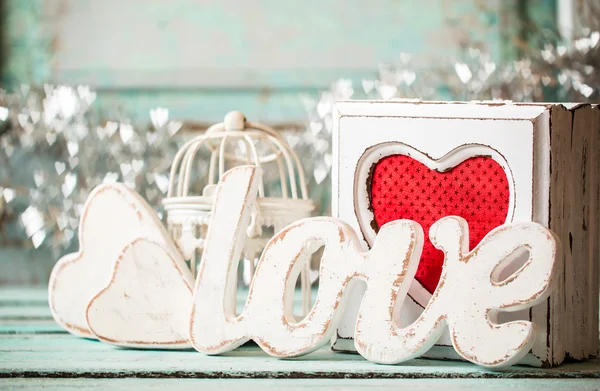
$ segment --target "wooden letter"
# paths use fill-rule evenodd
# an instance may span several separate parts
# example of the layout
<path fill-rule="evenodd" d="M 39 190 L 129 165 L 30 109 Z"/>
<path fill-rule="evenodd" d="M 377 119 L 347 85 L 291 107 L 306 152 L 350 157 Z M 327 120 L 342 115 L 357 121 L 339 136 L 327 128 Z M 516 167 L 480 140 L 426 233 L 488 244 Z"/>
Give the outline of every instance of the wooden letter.
<path fill-rule="evenodd" d="M 362 252 L 359 240 L 351 227 L 338 219 L 323 217 L 305 219 L 288 226 L 269 241 L 259 261 L 244 310 L 237 316 L 234 307 L 235 277 L 252 204 L 255 200 L 257 176 L 252 166 L 234 168 L 225 174 L 218 185 L 198 279 L 196 283 L 190 330 L 191 343 L 198 351 L 209 354 L 219 354 L 232 350 L 252 338 L 267 354 L 279 357 L 292 357 L 309 353 L 329 342 L 346 304 L 345 295 L 358 280 L 366 281 L 366 291 L 360 306 L 355 332 L 355 343 L 360 354 L 371 361 L 394 364 L 419 356 L 432 347 L 448 325 L 454 349 L 465 359 L 485 367 L 500 367 L 515 364 L 528 352 L 534 342 L 535 327 L 530 321 L 514 321 L 499 325 L 496 319 L 497 311 L 512 311 L 524 309 L 541 302 L 549 294 L 557 243 L 551 232 L 536 223 L 524 223 L 502 226 L 491 231 L 472 252 L 468 252 L 468 228 L 465 220 L 455 216 L 442 218 L 431 227 L 430 238 L 434 245 L 445 253 L 445 261 L 440 282 L 425 310 L 412 325 L 401 329 L 394 321 L 394 311 L 400 310 L 396 302 L 403 303 L 418 266 L 424 237 L 421 226 L 412 220 L 396 220 L 382 226 L 370 252 Z M 292 314 L 292 300 L 295 283 L 302 267 L 319 247 L 324 247 L 320 270 L 320 285 L 315 304 L 306 317 L 298 322 Z M 529 252 L 529 258 L 521 268 L 500 282 L 500 272 L 524 246 Z"/>
<path fill-rule="evenodd" d="M 372 250 L 363 254 L 354 230 L 340 220 L 324 217 L 301 220 L 289 226 L 273 237 L 267 245 L 260 260 L 250 289 L 247 303 L 242 313 L 237 317 L 232 306 L 235 277 L 245 229 L 248 225 L 250 206 L 255 197 L 257 180 L 253 167 L 238 167 L 226 173 L 219 183 L 198 279 L 195 287 L 190 336 L 192 344 L 199 352 L 217 354 L 232 350 L 252 338 L 268 354 L 280 357 L 290 357 L 309 353 L 328 343 L 339 321 L 344 305 L 344 293 L 353 280 L 362 279 L 367 281 L 369 290 L 381 291 L 381 274 L 405 291 L 409 288 L 403 281 L 412 279 L 417 267 L 423 239 L 422 229 L 417 223 L 407 220 L 391 222 L 382 228 Z M 320 286 L 315 305 L 304 319 L 299 322 L 292 315 L 291 304 L 295 281 L 304 263 L 320 246 L 324 246 L 320 275 Z"/>
<path fill-rule="evenodd" d="M 369 360 L 381 363 L 398 363 L 421 355 L 434 345 L 447 324 L 454 348 L 463 358 L 479 365 L 496 368 L 515 364 L 529 351 L 535 340 L 535 325 L 528 321 L 514 321 L 503 324 L 496 323 L 497 311 L 514 311 L 530 307 L 541 302 L 548 296 L 557 248 L 557 242 L 550 231 L 535 223 L 522 223 L 498 227 L 489 233 L 473 251 L 468 252 L 468 229 L 465 219 L 453 216 L 440 219 L 431 227 L 430 237 L 435 246 L 444 251 L 446 256 L 442 275 L 438 286 L 423 313 L 412 325 L 401 329 L 393 322 L 389 302 L 402 291 L 389 280 L 380 280 L 381 291 L 367 291 L 361 305 L 356 326 L 355 343 L 359 353 Z M 529 259 L 522 267 L 503 281 L 494 281 L 499 269 L 503 267 L 515 252 L 525 246 L 529 251 Z"/>

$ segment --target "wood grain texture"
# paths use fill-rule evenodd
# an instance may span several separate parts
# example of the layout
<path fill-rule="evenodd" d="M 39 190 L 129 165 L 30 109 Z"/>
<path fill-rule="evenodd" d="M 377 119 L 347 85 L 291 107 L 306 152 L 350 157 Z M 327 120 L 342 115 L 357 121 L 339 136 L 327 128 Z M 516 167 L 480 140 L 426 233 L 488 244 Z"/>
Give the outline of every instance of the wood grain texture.
<path fill-rule="evenodd" d="M 561 363 L 563 358 L 581 359 L 598 355 L 598 326 L 599 262 L 598 232 L 600 213 L 598 206 L 599 191 L 598 186 L 600 172 L 598 168 L 598 136 L 600 132 L 600 112 L 597 107 L 584 104 L 572 105 L 565 107 L 556 104 L 551 107 L 550 137 L 551 159 L 551 169 L 548 219 L 550 228 L 556 233 L 563 245 L 562 257 L 564 266 L 559 275 L 556 293 L 550 297 L 548 304 L 550 363 Z"/>
<path fill-rule="evenodd" d="M 489 4 L 484 7 L 497 12 L 482 14 L 475 0 L 446 1 L 428 0 L 423 4 L 386 0 L 374 7 L 361 1 L 286 1 L 262 0 L 252 3 L 235 1 L 179 0 L 166 3 L 158 0 L 103 1 L 83 0 L 5 0 L 7 7 L 7 38 L 10 49 L 4 81 L 13 85 L 53 83 L 90 84 L 101 88 L 98 105 L 110 112 L 123 106 L 136 118 L 147 118 L 149 110 L 158 106 L 171 108 L 172 118 L 217 121 L 231 106 L 231 102 L 253 117 L 268 121 L 305 120 L 305 112 L 298 96 L 303 93 L 313 95 L 339 78 L 352 79 L 359 87 L 361 80 L 370 80 L 376 75 L 378 64 L 395 61 L 401 52 L 413 53 L 429 65 L 431 56 L 450 58 L 449 53 L 456 54 L 462 35 L 454 22 L 466 17 L 473 40 L 487 42 L 494 60 L 507 60 L 513 51 L 508 44 L 503 20 L 510 21 L 517 17 L 513 4 Z M 548 14 L 549 7 L 540 6 L 537 1 L 530 5 L 532 16 Z M 353 61 L 346 61 L 350 52 Z"/>
<path fill-rule="evenodd" d="M 151 349 L 182 349 L 189 348 L 188 335 L 189 316 L 192 302 L 192 288 L 194 279 L 179 252 L 168 251 L 161 244 L 143 239 L 137 239 L 124 249 L 115 264 L 114 273 L 109 284 L 92 299 L 86 308 L 86 318 L 89 329 L 100 341 L 124 347 Z"/>
<path fill-rule="evenodd" d="M 57 262 L 50 277 L 48 299 L 52 313 L 56 321 L 68 331 L 76 335 L 90 338 L 94 337 L 87 326 L 86 311 L 89 301 L 111 281 L 114 264 L 124 247 L 137 238 L 146 238 L 157 242 L 173 253 L 178 252 L 154 210 L 139 195 L 121 183 L 101 185 L 95 188 L 85 202 L 79 227 L 79 236 L 80 250 L 76 253 L 67 254 Z"/>
<path fill-rule="evenodd" d="M 499 378 L 600 378 L 600 361 L 594 360 L 576 364 L 566 364 L 560 368 L 542 369 L 516 366 L 503 371 L 493 372 L 466 362 L 419 359 L 412 360 L 400 365 L 376 365 L 355 354 L 335 353 L 328 349 L 321 349 L 303 358 L 281 360 L 267 355 L 255 346 L 246 346 L 225 355 L 215 356 L 205 356 L 193 351 L 147 351 L 117 348 L 97 342 L 64 335 L 10 336 L 0 336 L 0 378 L 12 377 L 91 378 L 128 378 L 132 377 L 149 378 L 317 378 L 325 379 L 359 378 Z"/>
<path fill-rule="evenodd" d="M 505 225 L 492 230 L 472 251 L 468 252 L 469 234 L 466 220 L 455 216 L 439 219 L 430 229 L 430 237 L 435 246 L 444 251 L 446 257 L 440 281 L 427 306 L 416 321 L 405 327 L 398 327 L 394 322 L 391 305 L 386 318 L 381 318 L 381 303 L 389 304 L 389 295 L 372 300 L 368 285 L 357 319 L 355 344 L 359 353 L 369 359 L 380 363 L 399 363 L 426 353 L 438 340 L 448 326 L 454 350 L 464 359 L 488 368 L 501 368 L 518 363 L 536 342 L 536 324 L 529 321 L 513 321 L 502 325 L 498 320 L 498 312 L 522 310 L 543 302 L 550 293 L 557 247 L 557 243 L 552 233 L 537 223 L 524 223 Z M 520 269 L 505 279 L 497 278 L 522 246 L 529 249 L 529 258 Z M 382 279 L 377 281 L 377 285 L 398 286 L 405 296 L 409 288 L 401 290 L 402 282 L 392 284 Z M 367 263 L 370 267 L 367 273 L 381 266 Z M 392 297 L 404 303 L 404 296 Z"/>
<path fill-rule="evenodd" d="M 43 329 L 30 320 L 33 333 L 28 333 L 24 324 L 19 335 L 8 335 L 0 330 L 0 389 L 31 389 L 66 390 L 85 387 L 101 389 L 111 388 L 116 390 L 140 387 L 152 389 L 211 389 L 215 387 L 233 389 L 274 389 L 327 388 L 346 389 L 367 388 L 376 390 L 403 387 L 428 390 L 449 389 L 543 389 L 552 390 L 575 389 L 587 390 L 596 388 L 600 378 L 600 360 L 589 360 L 583 363 L 566 364 L 558 368 L 540 369 L 516 366 L 501 372 L 491 372 L 465 362 L 417 359 L 398 366 L 381 366 L 370 363 L 355 354 L 341 354 L 322 349 L 303 359 L 281 360 L 268 356 L 255 346 L 244 346 L 230 354 L 215 357 L 201 355 L 192 351 L 145 351 L 121 349 L 91 340 L 77 338 L 60 329 L 54 334 L 43 333 Z M 0 289 L 0 308 L 9 305 L 25 309 L 45 295 L 44 289 Z M 4 326 L 11 320 L 0 317 L 0 326 Z M 299 306 L 300 296 L 295 301 Z M 11 311 L 18 316 L 18 310 Z M 24 304 L 18 303 L 20 297 Z"/>
<path fill-rule="evenodd" d="M 501 164 L 513 186 L 510 190 L 513 208 L 507 222 L 535 221 L 554 231 L 563 245 L 555 292 L 546 302 L 504 320 L 532 319 L 539 327 L 539 336 L 527 358 L 530 365 L 545 366 L 558 365 L 566 358 L 581 359 L 598 356 L 598 333 L 599 257 L 598 230 L 600 219 L 599 201 L 600 197 L 598 152 L 600 127 L 600 112 L 597 106 L 571 104 L 489 104 L 485 102 L 396 102 L 338 102 L 334 114 L 334 152 L 332 206 L 334 216 L 342 218 L 354 228 L 363 230 L 366 246 L 372 236 L 368 223 L 373 219 L 364 191 L 369 167 L 360 166 L 361 158 L 373 151 L 386 153 L 386 145 L 402 143 L 408 147 L 402 152 L 397 146 L 395 153 L 414 155 L 416 150 L 425 155 L 428 163 L 442 159 L 452 151 L 469 150 L 474 144 L 487 146 L 501 156 Z M 353 350 L 351 325 L 355 321 L 349 316 L 338 331 L 336 347 L 342 350 Z M 418 283 L 409 292 L 415 303 L 412 320 L 421 313 L 429 298 Z M 450 345 L 450 337 L 442 336 L 438 345 Z M 353 302 L 361 302 L 358 296 Z"/>
<path fill-rule="evenodd" d="M 185 391 L 195 391 L 200 389 L 204 391 L 239 390 L 284 390 L 291 391 L 313 389 L 330 389 L 339 391 L 365 389 L 376 391 L 387 391 L 401 389 L 429 391 L 480 390 L 484 389 L 499 390 L 537 390 L 562 391 L 566 389 L 575 389 L 583 391 L 597 391 L 597 379 L 567 379 L 559 381 L 552 379 L 401 379 L 338 379 L 219 379 L 55 379 L 39 378 L 23 379 L 13 378 L 11 379 L 0 379 L 0 389 L 38 390 L 57 391 L 67 390 L 94 389 L 108 389 L 116 391 L 136 389 L 157 390 L 175 389 Z"/>
<path fill-rule="evenodd" d="M 2 288 L 0 291 L 0 335 L 20 335 L 25 336 L 31 334 L 64 334 L 65 330 L 55 322 L 48 306 L 47 295 L 47 289 L 41 288 Z M 295 290 L 293 301 L 294 314 L 302 314 L 302 296 L 300 290 Z M 248 294 L 248 289 L 241 289 L 236 292 L 236 308 L 241 309 L 245 304 Z M 314 302 L 316 291 L 314 291 L 312 301 Z"/>
<path fill-rule="evenodd" d="M 196 350 L 208 354 L 224 354 L 253 339 L 267 354 L 278 357 L 295 357 L 311 353 L 329 341 L 338 325 L 347 302 L 346 291 L 360 279 L 367 283 L 367 289 L 357 317 L 355 339 L 358 352 L 367 359 L 379 363 L 396 364 L 422 355 L 434 345 L 448 326 L 454 348 L 464 359 L 485 367 L 498 368 L 517 364 L 536 342 L 535 325 L 528 321 L 498 322 L 497 312 L 523 310 L 540 303 L 548 296 L 558 244 L 553 234 L 540 224 L 527 222 L 502 226 L 491 231 L 472 252 L 468 252 L 469 235 L 466 221 L 458 217 L 443 217 L 431 227 L 430 236 L 433 243 L 447 255 L 439 285 L 421 316 L 413 324 L 399 329 L 393 320 L 396 304 L 404 302 L 418 265 L 423 243 L 423 230 L 415 221 L 399 220 L 385 224 L 379 232 L 370 252 L 362 252 L 357 234 L 341 220 L 323 217 L 302 220 L 288 226 L 270 240 L 259 260 L 246 305 L 239 315 L 230 304 L 235 290 L 235 273 L 250 215 L 250 206 L 255 202 L 257 182 L 254 166 L 241 166 L 226 172 L 216 189 L 214 206 L 195 290 L 189 339 Z M 319 291 L 314 306 L 304 319 L 295 319 L 290 310 L 290 293 L 303 265 L 320 246 L 324 248 L 321 260 Z M 498 278 L 520 248 L 528 248 L 528 260 L 516 271 L 503 278 Z"/>

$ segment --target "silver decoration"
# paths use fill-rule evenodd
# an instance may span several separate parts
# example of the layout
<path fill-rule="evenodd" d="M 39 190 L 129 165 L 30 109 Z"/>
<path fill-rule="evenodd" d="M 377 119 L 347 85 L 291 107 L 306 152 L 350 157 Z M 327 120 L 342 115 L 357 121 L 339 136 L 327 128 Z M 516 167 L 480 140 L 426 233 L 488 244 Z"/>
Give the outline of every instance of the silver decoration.
<path fill-rule="evenodd" d="M 135 124 L 125 117 L 102 122 L 92 106 L 97 94 L 85 86 L 70 87 L 45 85 L 41 91 L 23 85 L 19 91 L 10 94 L 0 91 L 0 240 L 2 245 L 37 248 L 51 248 L 55 257 L 75 246 L 79 220 L 84 202 L 93 188 L 102 183 L 120 181 L 135 189 L 157 209 L 167 189 L 169 167 L 178 146 L 174 136 L 183 125 L 178 121 L 169 121 L 168 109 L 158 108 L 149 112 L 151 124 Z"/>
<path fill-rule="evenodd" d="M 309 191 L 309 198 L 315 202 L 318 215 L 330 215 L 331 195 L 331 169 L 333 162 L 331 141 L 332 137 L 332 113 L 333 103 L 338 100 L 346 100 L 354 98 L 354 91 L 351 80 L 342 79 L 332 84 L 331 88 L 320 93 L 318 97 L 302 96 L 301 99 L 308 116 L 307 128 L 302 132 L 286 132 L 284 135 L 289 144 L 298 154 L 307 176 L 307 184 Z"/>
<path fill-rule="evenodd" d="M 494 101 L 509 100 L 517 102 L 579 102 L 600 103 L 600 73 L 596 71 L 600 66 L 600 6 L 592 9 L 596 16 L 590 19 L 594 24 L 582 29 L 582 34 L 567 42 L 556 35 L 539 29 L 541 45 L 528 48 L 522 59 L 506 63 L 496 63 L 480 42 L 472 42 L 460 51 L 459 56 L 451 61 L 439 59 L 433 69 L 424 58 L 416 58 L 408 53 L 401 53 L 396 62 L 380 65 L 373 80 L 361 80 L 359 85 L 348 80 L 338 80 L 327 90 L 320 93 L 317 99 L 307 98 L 302 99 L 308 114 L 305 133 L 295 142 L 290 139 L 290 145 L 302 149 L 298 151 L 308 174 L 312 173 L 310 180 L 311 199 L 320 201 L 322 213 L 329 213 L 330 197 L 331 142 L 332 123 L 331 114 L 334 101 L 346 99 L 404 99 L 453 101 L 490 100 Z"/>

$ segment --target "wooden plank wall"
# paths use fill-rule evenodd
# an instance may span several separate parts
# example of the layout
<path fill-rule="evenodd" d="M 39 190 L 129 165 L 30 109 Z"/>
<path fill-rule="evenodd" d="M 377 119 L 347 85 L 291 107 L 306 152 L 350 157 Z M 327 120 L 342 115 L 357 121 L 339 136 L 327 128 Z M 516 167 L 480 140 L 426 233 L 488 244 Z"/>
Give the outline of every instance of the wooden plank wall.
<path fill-rule="evenodd" d="M 420 59 L 419 66 L 439 65 L 440 59 L 449 61 L 458 56 L 460 43 L 467 37 L 485 43 L 496 60 L 512 58 L 510 36 L 518 22 L 516 0 L 505 1 L 451 0 L 376 0 L 245 0 L 0 0 L 4 15 L 0 61 L 4 63 L 4 71 L 0 78 L 1 86 L 13 88 L 22 83 L 38 85 L 45 83 L 89 84 L 98 90 L 98 104 L 106 117 L 119 118 L 123 114 L 138 120 L 148 120 L 149 110 L 158 107 L 168 107 L 172 118 L 209 123 L 220 121 L 225 113 L 233 108 L 241 110 L 250 118 L 269 123 L 303 123 L 307 120 L 300 96 L 316 97 L 318 92 L 339 78 L 350 78 L 359 90 L 361 80 L 375 78 L 380 63 L 397 61 L 401 52 L 410 52 Z M 13 283 L 44 284 L 56 254 L 47 251 L 0 248 L 0 284 Z M 553 18 L 554 0 L 538 0 L 530 3 L 534 14 Z"/>
<path fill-rule="evenodd" d="M 169 107 L 174 117 L 210 122 L 222 119 L 223 114 L 233 107 L 243 110 L 251 117 L 268 122 L 304 120 L 305 112 L 298 98 L 300 94 L 314 95 L 340 77 L 349 78 L 360 84 L 361 79 L 373 79 L 380 63 L 396 61 L 403 51 L 422 57 L 422 64 L 431 64 L 432 59 L 449 59 L 458 54 L 459 43 L 467 37 L 486 43 L 495 59 L 503 57 L 501 18 L 512 8 L 512 2 L 491 1 L 485 4 L 486 13 L 482 12 L 481 3 L 475 0 L 429 0 L 419 1 L 379 0 L 375 3 L 362 0 L 221 0 L 127 0 L 4 0 L 8 11 L 7 24 L 10 48 L 7 74 L 4 78 L 7 84 L 44 82 L 89 84 L 100 90 L 99 101 L 109 107 L 118 106 L 141 117 L 147 117 L 148 110 L 158 106 Z"/>

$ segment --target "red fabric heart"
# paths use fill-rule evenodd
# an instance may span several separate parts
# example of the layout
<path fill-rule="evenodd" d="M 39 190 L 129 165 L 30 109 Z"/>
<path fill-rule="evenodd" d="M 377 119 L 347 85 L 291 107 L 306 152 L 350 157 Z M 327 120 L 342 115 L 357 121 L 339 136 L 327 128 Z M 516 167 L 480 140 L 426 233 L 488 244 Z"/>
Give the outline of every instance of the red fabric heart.
<path fill-rule="evenodd" d="M 411 219 L 422 225 L 425 235 L 423 251 L 415 278 L 430 292 L 434 291 L 440 278 L 444 256 L 442 251 L 435 248 L 428 238 L 429 229 L 434 222 L 445 216 L 454 215 L 463 217 L 469 224 L 470 249 L 474 248 L 488 232 L 505 222 L 509 204 L 509 187 L 505 172 L 497 162 L 488 157 L 474 157 L 464 161 L 447 172 L 441 173 L 430 169 L 423 164 L 406 155 L 392 155 L 382 159 L 376 164 L 372 174 L 371 197 L 371 204 L 377 227 L 398 219 Z"/>

